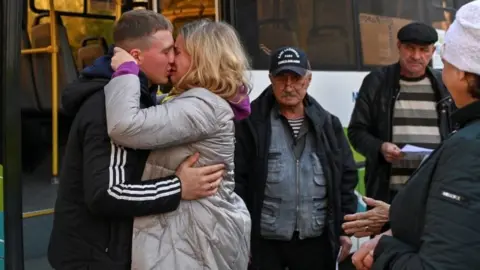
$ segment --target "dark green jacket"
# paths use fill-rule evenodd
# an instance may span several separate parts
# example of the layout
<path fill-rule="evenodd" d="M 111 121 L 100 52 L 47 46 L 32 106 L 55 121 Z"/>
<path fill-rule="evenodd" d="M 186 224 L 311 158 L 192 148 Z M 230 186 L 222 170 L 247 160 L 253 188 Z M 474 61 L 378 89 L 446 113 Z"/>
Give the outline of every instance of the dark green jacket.
<path fill-rule="evenodd" d="M 377 270 L 391 269 L 396 270 L 434 270 L 480 269 L 480 168 L 479 164 L 480 156 L 480 102 L 476 102 L 458 110 L 452 116 L 452 120 L 459 124 L 460 129 L 445 140 L 429 157 L 412 176 L 406 186 L 393 200 L 390 211 L 390 221 L 393 237 L 383 236 L 380 240 L 374 252 L 375 263 L 372 269 Z"/>

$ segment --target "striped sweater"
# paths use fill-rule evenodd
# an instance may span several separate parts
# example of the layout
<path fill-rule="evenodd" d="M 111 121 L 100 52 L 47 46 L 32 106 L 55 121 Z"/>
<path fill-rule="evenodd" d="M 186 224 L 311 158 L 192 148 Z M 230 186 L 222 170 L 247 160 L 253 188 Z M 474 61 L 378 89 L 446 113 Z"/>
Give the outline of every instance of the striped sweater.
<path fill-rule="evenodd" d="M 392 142 L 401 148 L 407 144 L 433 149 L 437 147 L 441 140 L 439 126 L 438 113 L 436 108 L 437 100 L 435 93 L 428 78 L 425 77 L 417 79 L 400 79 L 400 91 L 395 102 L 393 114 L 392 137 Z M 390 181 L 390 188 L 395 191 L 400 189 L 408 180 L 410 176 L 420 164 L 424 157 L 407 158 L 392 163 L 392 169 Z"/>
<path fill-rule="evenodd" d="M 297 138 L 298 135 L 303 123 L 304 119 L 304 117 L 299 117 L 301 118 L 292 119 L 288 119 L 288 122 L 292 130 L 294 138 Z"/>

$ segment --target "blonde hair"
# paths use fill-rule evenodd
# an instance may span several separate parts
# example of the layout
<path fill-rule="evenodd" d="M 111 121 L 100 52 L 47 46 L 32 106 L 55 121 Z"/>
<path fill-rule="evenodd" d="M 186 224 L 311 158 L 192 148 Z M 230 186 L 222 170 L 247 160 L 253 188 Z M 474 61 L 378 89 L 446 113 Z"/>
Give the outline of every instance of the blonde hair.
<path fill-rule="evenodd" d="M 222 22 L 215 22 L 205 19 L 186 24 L 180 29 L 178 35 L 181 35 L 185 41 L 185 48 L 191 58 L 191 65 L 188 71 L 179 81 L 173 90 L 173 94 L 179 94 L 189 89 L 196 87 L 200 87 L 205 88 L 225 99 L 229 100 L 236 96 L 239 89 L 245 88 L 250 89 L 247 74 L 249 67 L 249 61 L 246 53 L 233 27 L 226 23 Z M 248 96 L 248 91 L 244 94 Z"/>

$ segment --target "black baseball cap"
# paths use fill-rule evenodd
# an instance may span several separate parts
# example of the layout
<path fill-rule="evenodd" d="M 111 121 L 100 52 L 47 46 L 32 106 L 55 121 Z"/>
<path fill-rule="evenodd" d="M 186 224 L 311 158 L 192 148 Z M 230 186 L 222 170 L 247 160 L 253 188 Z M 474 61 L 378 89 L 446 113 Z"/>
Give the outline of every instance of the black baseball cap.
<path fill-rule="evenodd" d="M 282 72 L 288 71 L 293 72 L 301 76 L 304 76 L 310 68 L 309 63 L 307 56 L 305 52 L 298 48 L 292 47 L 283 47 L 278 49 L 271 55 L 269 73 L 275 76 Z"/>

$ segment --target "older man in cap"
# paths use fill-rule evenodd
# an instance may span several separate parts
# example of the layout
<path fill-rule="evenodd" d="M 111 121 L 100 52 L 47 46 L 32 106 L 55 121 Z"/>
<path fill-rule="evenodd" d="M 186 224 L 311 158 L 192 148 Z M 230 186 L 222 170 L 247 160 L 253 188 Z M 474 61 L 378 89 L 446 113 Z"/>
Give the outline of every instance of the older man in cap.
<path fill-rule="evenodd" d="M 441 80 L 441 72 L 431 69 L 428 65 L 435 50 L 434 44 L 437 40 L 437 31 L 432 27 L 423 23 L 413 22 L 400 29 L 397 35 L 398 39 L 399 61 L 391 65 L 383 67 L 373 71 L 366 76 L 361 86 L 348 129 L 348 135 L 351 143 L 355 149 L 366 157 L 366 170 L 365 179 L 367 196 L 376 200 L 365 200 L 374 210 L 366 214 L 379 216 L 370 218 L 371 224 L 355 222 L 356 216 L 350 216 L 346 218 L 352 222 L 345 225 L 349 232 L 356 233 L 361 236 L 376 234 L 386 229 L 388 225 L 384 226 L 386 212 L 388 207 L 386 203 L 390 204 L 398 191 L 402 189 L 411 175 L 424 159 L 423 155 L 407 155 L 401 150 L 406 144 L 431 149 L 436 148 L 440 143 L 453 130 L 449 120 L 453 106 L 447 90 Z"/>
<path fill-rule="evenodd" d="M 302 50 L 292 47 L 285 47 L 278 50 L 271 55 L 270 76 L 271 85 L 251 104 L 251 116 L 236 125 L 235 174 L 236 186 L 235 190 L 245 201 L 252 217 L 252 229 L 251 246 L 252 258 L 251 269 L 267 270 L 302 269 L 316 270 L 335 269 L 335 262 L 338 257 L 341 261 L 348 255 L 351 247 L 351 240 L 341 229 L 344 215 L 356 213 L 357 200 L 354 191 L 357 181 L 357 172 L 351 151 L 339 119 L 325 110 L 307 93 L 312 77 L 307 56 Z"/>

